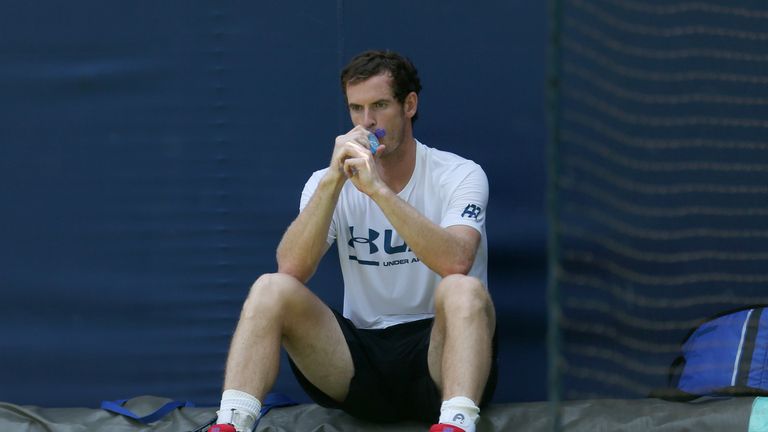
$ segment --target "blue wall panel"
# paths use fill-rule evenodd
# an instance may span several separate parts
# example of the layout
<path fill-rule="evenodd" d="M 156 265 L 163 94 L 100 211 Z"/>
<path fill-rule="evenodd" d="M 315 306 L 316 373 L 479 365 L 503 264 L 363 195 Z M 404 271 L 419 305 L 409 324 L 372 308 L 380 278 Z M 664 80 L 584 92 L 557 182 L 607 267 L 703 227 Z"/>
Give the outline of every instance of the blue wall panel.
<path fill-rule="evenodd" d="M 503 370 L 496 401 L 543 400 L 544 394 L 544 113 L 545 3 L 497 0 L 475 8 L 461 1 L 423 2 L 338 2 L 269 2 L 7 2 L 0 17 L 0 198 L 4 204 L 0 219 L 0 401 L 49 406 L 96 406 L 100 400 L 152 394 L 216 405 L 218 401 L 226 353 L 244 296 L 258 274 L 275 270 L 274 250 L 285 227 L 297 213 L 300 190 L 309 174 L 327 164 L 334 137 L 351 128 L 338 85 L 338 69 L 354 54 L 366 48 L 392 48 L 414 58 L 424 82 L 416 134 L 425 144 L 460 153 L 484 166 L 492 183 L 488 218 L 491 254 L 490 288 L 498 305 Z M 333 256 L 328 256 L 310 285 L 331 305 L 341 304 L 340 277 Z M 289 372 L 283 367 L 276 389 L 306 401 Z"/>

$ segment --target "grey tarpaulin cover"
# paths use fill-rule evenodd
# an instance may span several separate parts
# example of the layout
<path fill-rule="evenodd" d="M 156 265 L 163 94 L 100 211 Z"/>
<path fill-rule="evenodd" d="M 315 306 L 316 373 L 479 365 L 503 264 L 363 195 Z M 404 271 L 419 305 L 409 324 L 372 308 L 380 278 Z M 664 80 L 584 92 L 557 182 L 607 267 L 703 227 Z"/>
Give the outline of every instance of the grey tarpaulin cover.
<path fill-rule="evenodd" d="M 719 400 L 702 400 L 692 403 L 669 402 L 655 399 L 623 400 L 591 400 L 566 402 L 562 406 L 563 431 L 606 432 L 640 432 L 655 431 L 666 432 L 693 431 L 700 432 L 747 431 L 754 398 L 731 398 Z M 44 408 L 0 403 L 0 431 L 25 432 L 42 431 L 63 432 L 117 431 L 122 432 L 157 431 L 191 431 L 215 416 L 215 407 L 179 408 L 153 424 L 146 425 L 100 409 L 84 408 Z M 413 423 L 401 423 L 390 425 L 378 425 L 361 422 L 339 411 L 326 409 L 311 403 L 292 407 L 272 409 L 261 421 L 256 431 L 271 432 L 339 432 L 344 431 L 425 432 L 429 425 Z M 503 431 L 549 432 L 552 426 L 547 423 L 551 413 L 550 405 L 546 402 L 491 405 L 483 410 L 478 432 Z M 136 413 L 151 412 L 169 400 L 148 395 L 129 400 L 126 405 Z"/>

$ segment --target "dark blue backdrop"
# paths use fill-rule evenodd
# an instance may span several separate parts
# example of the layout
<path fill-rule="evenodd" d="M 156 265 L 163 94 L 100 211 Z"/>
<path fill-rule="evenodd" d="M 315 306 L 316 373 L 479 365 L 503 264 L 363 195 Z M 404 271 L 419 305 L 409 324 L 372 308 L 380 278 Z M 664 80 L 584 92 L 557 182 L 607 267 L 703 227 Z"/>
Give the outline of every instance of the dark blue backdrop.
<path fill-rule="evenodd" d="M 425 144 L 461 154 L 483 165 L 491 182 L 488 228 L 491 259 L 490 287 L 497 305 L 501 335 L 501 379 L 496 402 L 545 399 L 545 358 L 544 91 L 546 32 L 545 1 L 497 0 L 474 5 L 460 0 L 304 2 L 99 2 L 5 2 L 0 19 L 0 196 L 4 205 L 0 222 L 0 401 L 48 406 L 96 406 L 100 400 L 151 394 L 217 405 L 228 343 L 249 285 L 259 274 L 275 270 L 274 250 L 285 227 L 296 215 L 300 190 L 309 174 L 327 164 L 334 137 L 350 128 L 338 85 L 338 70 L 354 54 L 367 48 L 391 48 L 405 53 L 418 65 L 424 85 L 416 134 Z M 340 279 L 333 256 L 328 256 L 310 285 L 333 306 L 341 304 Z M 275 388 L 299 400 L 307 400 L 285 367 Z"/>

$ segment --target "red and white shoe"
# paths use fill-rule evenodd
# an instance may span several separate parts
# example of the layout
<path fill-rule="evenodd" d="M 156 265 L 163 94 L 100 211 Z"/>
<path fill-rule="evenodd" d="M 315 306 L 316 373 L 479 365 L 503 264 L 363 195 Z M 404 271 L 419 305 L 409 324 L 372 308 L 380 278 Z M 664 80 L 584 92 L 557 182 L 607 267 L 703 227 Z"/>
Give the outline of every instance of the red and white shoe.
<path fill-rule="evenodd" d="M 231 424 L 216 424 L 211 426 L 208 432 L 237 432 L 235 427 Z"/>
<path fill-rule="evenodd" d="M 439 424 L 432 425 L 428 432 L 465 432 L 465 430 L 456 426 L 441 423 Z"/>

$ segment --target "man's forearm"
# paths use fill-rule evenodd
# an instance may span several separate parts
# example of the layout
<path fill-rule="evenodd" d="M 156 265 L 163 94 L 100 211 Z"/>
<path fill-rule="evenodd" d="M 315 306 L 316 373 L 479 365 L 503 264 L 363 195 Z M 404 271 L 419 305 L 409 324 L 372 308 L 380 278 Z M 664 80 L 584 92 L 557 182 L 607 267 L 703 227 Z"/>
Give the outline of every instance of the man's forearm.
<path fill-rule="evenodd" d="M 467 274 L 472 266 L 479 242 L 479 233 L 470 227 L 459 227 L 454 230 L 450 228 L 444 228 L 432 222 L 387 188 L 381 188 L 371 196 L 397 231 L 421 261 L 440 276 L 446 276 L 452 274 Z"/>
<path fill-rule="evenodd" d="M 286 231 L 277 249 L 278 272 L 288 274 L 305 283 L 311 278 L 327 248 L 327 236 L 332 216 L 342 187 L 344 183 L 338 177 L 327 176 L 322 179 L 307 205 Z"/>

